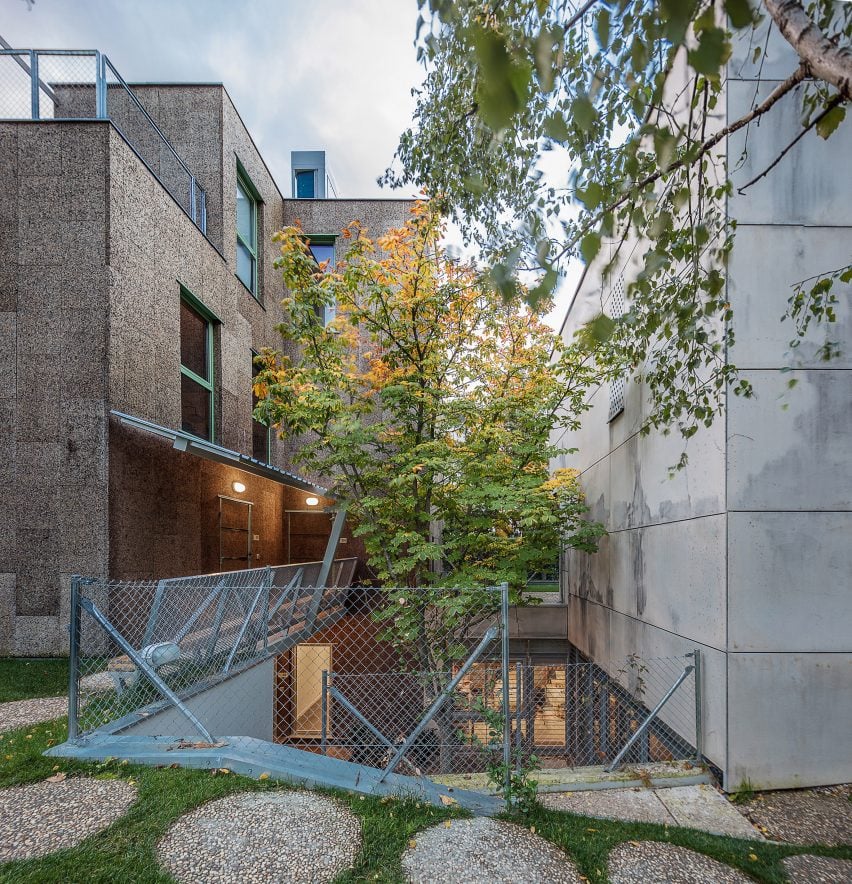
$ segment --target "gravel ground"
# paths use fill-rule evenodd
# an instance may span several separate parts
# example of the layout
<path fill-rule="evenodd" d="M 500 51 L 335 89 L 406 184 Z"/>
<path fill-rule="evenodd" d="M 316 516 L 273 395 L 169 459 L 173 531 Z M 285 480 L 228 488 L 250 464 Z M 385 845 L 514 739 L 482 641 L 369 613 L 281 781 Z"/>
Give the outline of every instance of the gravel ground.
<path fill-rule="evenodd" d="M 608 871 L 610 884 L 648 884 L 652 882 L 664 882 L 668 884 L 750 884 L 751 880 L 741 872 L 711 858 L 685 848 L 661 842 L 625 842 L 613 849 L 608 857 Z"/>
<path fill-rule="evenodd" d="M 0 704 L 0 733 L 32 725 L 61 717 L 67 713 L 68 707 L 68 697 L 51 697 L 13 701 Z"/>
<path fill-rule="evenodd" d="M 790 884 L 848 884 L 852 879 L 852 860 L 835 859 L 804 854 L 785 858 L 782 862 Z"/>
<path fill-rule="evenodd" d="M 203 805 L 174 822 L 157 848 L 161 865 L 182 884 L 238 884 L 263 884 L 280 881 L 321 883 L 330 881 L 353 863 L 360 846 L 360 825 L 349 810 L 335 801 L 304 791 L 235 794 Z"/>
<path fill-rule="evenodd" d="M 746 804 L 737 806 L 740 812 L 757 825 L 768 838 L 798 844 L 809 844 L 818 843 L 831 846 L 852 844 L 852 803 L 849 799 L 850 786 L 819 789 L 791 790 L 762 793 Z"/>
<path fill-rule="evenodd" d="M 136 798 L 137 790 L 122 780 L 99 780 L 83 777 L 76 777 L 57 782 L 43 781 L 32 784 L 0 790 L 0 862 L 36 857 L 75 846 L 88 837 L 108 827 L 125 813 Z"/>
<path fill-rule="evenodd" d="M 452 820 L 449 826 L 443 824 L 428 829 L 414 836 L 414 846 L 409 846 L 401 860 L 407 880 L 413 884 L 456 884 L 463 881 L 467 884 L 526 884 L 530 882 L 547 882 L 551 884 L 578 884 L 582 880 L 573 864 L 563 852 L 543 839 L 516 825 L 481 817 L 473 819 Z"/>

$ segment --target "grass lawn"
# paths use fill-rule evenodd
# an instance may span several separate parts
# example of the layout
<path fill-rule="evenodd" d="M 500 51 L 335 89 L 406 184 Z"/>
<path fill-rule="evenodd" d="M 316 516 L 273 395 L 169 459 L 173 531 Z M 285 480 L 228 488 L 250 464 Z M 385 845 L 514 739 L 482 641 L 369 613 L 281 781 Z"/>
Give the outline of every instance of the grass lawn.
<path fill-rule="evenodd" d="M 68 690 L 68 658 L 21 658 L 21 659 L 0 659 L 0 702 L 22 699 L 57 696 L 67 694 Z"/>
<path fill-rule="evenodd" d="M 41 780 L 58 771 L 110 779 L 121 778 L 134 782 L 139 791 L 138 800 L 124 817 L 107 830 L 86 840 L 79 847 L 39 859 L 0 865 L 0 882 L 57 882 L 109 882 L 167 882 L 173 880 L 158 868 L 155 851 L 157 842 L 176 818 L 202 803 L 238 791 L 287 788 L 271 781 L 259 782 L 234 775 L 176 769 L 158 769 L 125 764 L 118 760 L 100 764 L 86 764 L 43 757 L 44 749 L 66 739 L 66 722 L 62 720 L 0 735 L 0 788 Z M 568 852 L 590 882 L 606 882 L 606 855 L 613 846 L 625 840 L 662 840 L 693 848 L 747 872 L 758 881 L 782 883 L 781 858 L 802 851 L 852 859 L 852 848 L 786 847 L 708 835 L 690 830 L 649 824 L 618 823 L 539 809 L 526 818 L 505 817 L 528 827 Z M 463 812 L 426 806 L 410 801 L 391 800 L 328 792 L 348 805 L 362 822 L 363 846 L 355 867 L 337 881 L 402 881 L 400 858 L 409 841 L 419 830 L 449 818 L 464 816 Z M 18 662 L 0 660 L 0 684 L 7 685 Z"/>

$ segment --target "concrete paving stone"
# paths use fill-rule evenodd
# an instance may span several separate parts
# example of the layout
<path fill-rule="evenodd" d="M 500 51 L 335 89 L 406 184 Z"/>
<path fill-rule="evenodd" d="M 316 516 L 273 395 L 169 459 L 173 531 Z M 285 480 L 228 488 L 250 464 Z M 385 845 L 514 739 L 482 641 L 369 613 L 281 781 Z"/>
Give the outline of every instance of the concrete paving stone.
<path fill-rule="evenodd" d="M 739 805 L 738 810 L 762 830 L 768 838 L 798 844 L 821 844 L 831 846 L 852 844 L 852 792 L 847 786 L 828 789 L 790 790 L 763 793 L 744 805 Z"/>
<path fill-rule="evenodd" d="M 59 718 L 68 713 L 68 697 L 61 697 L 41 698 L 13 701 L 0 704 L 0 732 L 4 732 Z"/>
<path fill-rule="evenodd" d="M 702 830 L 710 833 L 742 838 L 761 839 L 760 833 L 718 792 L 713 787 L 706 785 L 696 785 L 657 790 L 657 796 L 675 820 L 677 825 Z"/>
<path fill-rule="evenodd" d="M 174 822 L 158 846 L 158 856 L 163 867 L 181 884 L 240 884 L 247 881 L 263 884 L 280 881 L 321 883 L 331 881 L 353 863 L 360 846 L 360 825 L 350 810 L 337 801 L 307 792 L 290 791 L 232 795 L 201 806 Z"/>
<path fill-rule="evenodd" d="M 561 850 L 528 830 L 519 826 L 482 817 L 471 819 L 453 820 L 416 834 L 401 859 L 406 880 L 412 884 L 456 884 L 463 881 L 467 884 L 521 884 L 525 882 L 547 882 L 551 884 L 578 884 L 582 880 L 573 863 Z"/>
<path fill-rule="evenodd" d="M 546 808 L 587 816 L 627 821 L 644 822 L 672 825 L 677 823 L 653 790 L 645 789 L 607 789 L 596 791 L 580 791 L 556 793 L 547 793 L 540 796 L 540 801 Z"/>
<path fill-rule="evenodd" d="M 122 780 L 98 780 L 85 777 L 54 779 L 0 790 L 0 863 L 42 856 L 59 850 L 73 848 L 86 838 L 108 827 L 125 814 L 136 799 L 137 789 Z"/>
<path fill-rule="evenodd" d="M 804 854 L 785 858 L 782 863 L 790 884 L 848 884 L 852 879 L 852 860 L 837 859 Z"/>
<path fill-rule="evenodd" d="M 653 882 L 664 882 L 668 884 L 748 884 L 752 880 L 739 871 L 697 852 L 665 842 L 624 842 L 609 852 L 608 873 L 610 884 L 649 884 Z"/>

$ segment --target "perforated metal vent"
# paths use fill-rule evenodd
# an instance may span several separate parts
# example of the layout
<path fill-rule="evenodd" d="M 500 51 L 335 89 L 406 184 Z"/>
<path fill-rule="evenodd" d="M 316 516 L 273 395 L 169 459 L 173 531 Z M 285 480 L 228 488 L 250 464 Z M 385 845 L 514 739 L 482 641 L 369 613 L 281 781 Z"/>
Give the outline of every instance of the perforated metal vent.
<path fill-rule="evenodd" d="M 610 401 L 608 417 L 608 423 L 624 411 L 624 401 L 626 382 L 626 374 L 611 382 L 610 389 Z M 611 291 L 608 314 L 614 319 L 623 315 L 625 311 L 625 290 L 623 276 L 619 276 Z"/>

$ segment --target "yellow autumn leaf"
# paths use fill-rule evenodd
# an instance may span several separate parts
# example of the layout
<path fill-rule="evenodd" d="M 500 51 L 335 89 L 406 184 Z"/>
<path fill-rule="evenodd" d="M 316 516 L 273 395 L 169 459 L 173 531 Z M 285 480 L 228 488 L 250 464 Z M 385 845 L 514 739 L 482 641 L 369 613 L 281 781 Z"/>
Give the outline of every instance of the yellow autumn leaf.
<path fill-rule="evenodd" d="M 415 839 L 410 839 L 408 842 L 408 848 L 410 849 L 414 849 L 417 845 L 417 843 Z"/>
<path fill-rule="evenodd" d="M 440 799 L 443 805 L 448 806 L 456 805 L 458 804 L 457 800 L 448 795 L 440 795 Z"/>
<path fill-rule="evenodd" d="M 268 772 L 264 772 L 259 776 L 259 780 L 264 781 L 262 780 L 266 780 L 270 778 L 270 774 Z"/>

